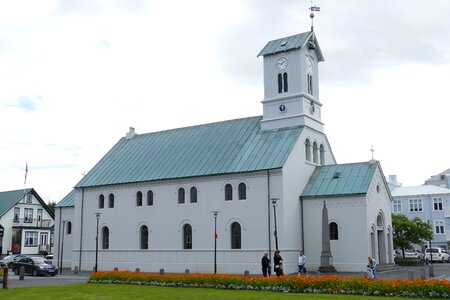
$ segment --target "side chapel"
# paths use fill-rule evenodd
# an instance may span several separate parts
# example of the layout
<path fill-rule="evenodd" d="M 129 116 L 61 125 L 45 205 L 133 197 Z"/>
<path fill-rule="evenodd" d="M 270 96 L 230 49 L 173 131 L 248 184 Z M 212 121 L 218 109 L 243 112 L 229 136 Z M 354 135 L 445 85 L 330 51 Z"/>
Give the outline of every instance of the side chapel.
<path fill-rule="evenodd" d="M 273 251 L 278 247 L 284 260 L 285 273 L 296 273 L 298 252 L 303 249 L 308 258 L 308 269 L 316 271 L 321 265 L 322 232 L 326 232 L 329 239 L 332 265 L 339 271 L 360 271 L 366 265 L 368 255 L 376 258 L 379 263 L 393 263 L 391 212 L 391 196 L 379 162 L 374 160 L 360 163 L 337 164 L 324 130 L 319 89 L 318 65 L 324 58 L 315 33 L 310 31 L 268 42 L 257 55 L 263 57 L 264 71 L 264 97 L 262 101 L 263 115 L 143 134 L 137 134 L 132 127 L 56 207 L 55 260 L 60 266 L 90 271 L 98 262 L 98 270 L 122 269 L 158 272 L 162 267 L 167 272 L 184 273 L 188 268 L 190 272 L 213 273 L 215 252 L 218 273 L 243 273 L 246 269 L 252 274 L 259 274 L 261 257 L 266 250 L 273 256 Z M 328 228 L 322 228 L 322 213 L 325 203 L 328 210 Z M 64 226 L 68 221 L 73 228 L 69 236 Z M 96 239 L 98 235 L 98 255 L 96 261 Z"/>

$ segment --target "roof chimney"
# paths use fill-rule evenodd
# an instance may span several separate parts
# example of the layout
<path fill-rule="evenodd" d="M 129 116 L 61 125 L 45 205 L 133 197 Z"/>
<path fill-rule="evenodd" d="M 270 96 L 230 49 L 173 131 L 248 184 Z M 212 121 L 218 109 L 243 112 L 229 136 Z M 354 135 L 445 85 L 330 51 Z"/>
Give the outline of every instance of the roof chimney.
<path fill-rule="evenodd" d="M 397 175 L 389 175 L 389 183 L 396 185 L 398 185 L 397 179 Z"/>
<path fill-rule="evenodd" d="M 130 139 L 134 137 L 135 133 L 135 129 L 134 127 L 130 127 L 129 130 L 129 131 L 130 132 L 126 133 L 126 137 L 124 138 L 129 139 Z"/>

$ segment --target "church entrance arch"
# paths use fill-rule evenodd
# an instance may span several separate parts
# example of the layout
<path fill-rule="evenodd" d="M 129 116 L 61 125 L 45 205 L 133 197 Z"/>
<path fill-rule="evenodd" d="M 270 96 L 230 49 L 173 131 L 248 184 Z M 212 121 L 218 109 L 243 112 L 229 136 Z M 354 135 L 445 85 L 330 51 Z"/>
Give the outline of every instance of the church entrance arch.
<path fill-rule="evenodd" d="M 377 235 L 378 245 L 378 262 L 381 263 L 388 263 L 386 255 L 387 251 L 386 242 L 386 233 L 384 217 L 382 213 L 383 212 L 380 212 L 377 217 L 376 229 Z"/>

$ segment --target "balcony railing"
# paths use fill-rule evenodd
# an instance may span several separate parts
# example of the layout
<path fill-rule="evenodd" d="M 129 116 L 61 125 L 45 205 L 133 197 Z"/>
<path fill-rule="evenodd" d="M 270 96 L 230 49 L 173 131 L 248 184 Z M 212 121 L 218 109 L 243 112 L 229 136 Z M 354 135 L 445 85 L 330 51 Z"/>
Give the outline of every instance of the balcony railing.
<path fill-rule="evenodd" d="M 45 220 L 47 219 L 42 220 L 27 218 L 14 218 L 13 221 L 13 226 L 30 227 L 42 227 L 47 228 L 52 226 L 53 222 L 53 220 Z"/>

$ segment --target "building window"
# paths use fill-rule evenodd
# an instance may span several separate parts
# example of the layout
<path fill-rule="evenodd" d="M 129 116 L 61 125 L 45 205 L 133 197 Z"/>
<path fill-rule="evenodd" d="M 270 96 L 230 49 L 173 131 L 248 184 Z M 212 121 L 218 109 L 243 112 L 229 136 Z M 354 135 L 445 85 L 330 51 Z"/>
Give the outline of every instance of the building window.
<path fill-rule="evenodd" d="M 72 224 L 69 220 L 66 225 L 67 231 L 67 235 L 71 235 L 72 231 Z"/>
<path fill-rule="evenodd" d="M 310 141 L 311 140 L 307 139 L 305 141 L 305 156 L 307 161 L 311 161 L 311 146 Z"/>
<path fill-rule="evenodd" d="M 443 203 L 442 198 L 433 198 L 433 210 L 436 211 L 442 211 L 443 209 Z"/>
<path fill-rule="evenodd" d="M 14 213 L 13 222 L 19 222 L 20 210 L 20 208 L 16 207 L 14 209 Z"/>
<path fill-rule="evenodd" d="M 193 203 L 197 203 L 197 188 L 195 187 L 191 187 L 190 192 L 190 202 Z"/>
<path fill-rule="evenodd" d="M 402 211 L 402 204 L 401 200 L 397 199 L 392 201 L 392 207 L 393 213 L 401 213 Z"/>
<path fill-rule="evenodd" d="M 322 143 L 320 146 L 320 165 L 324 165 L 325 163 L 325 149 Z"/>
<path fill-rule="evenodd" d="M 114 194 L 110 193 L 108 199 L 109 197 L 109 208 L 114 208 L 114 203 L 115 199 Z"/>
<path fill-rule="evenodd" d="M 103 194 L 100 194 L 99 197 L 99 209 L 103 209 L 104 207 L 104 201 L 105 199 Z"/>
<path fill-rule="evenodd" d="M 442 220 L 435 220 L 434 223 L 434 229 L 435 227 L 434 233 L 437 234 L 445 234 L 445 228 L 444 221 Z"/>
<path fill-rule="evenodd" d="M 102 229 L 102 249 L 109 249 L 109 228 L 105 226 Z"/>
<path fill-rule="evenodd" d="M 235 222 L 231 224 L 231 249 L 241 249 L 241 227 L 239 223 Z"/>
<path fill-rule="evenodd" d="M 31 204 L 32 202 L 32 194 L 27 194 L 26 201 L 27 204 Z"/>
<path fill-rule="evenodd" d="M 185 202 L 185 192 L 184 188 L 179 188 L 178 191 L 178 203 L 180 204 L 184 204 Z"/>
<path fill-rule="evenodd" d="M 24 213 L 24 222 L 27 223 L 32 223 L 33 219 L 33 209 L 31 208 L 25 208 Z"/>
<path fill-rule="evenodd" d="M 138 191 L 136 194 L 136 206 L 142 206 L 142 203 L 143 195 L 141 191 Z"/>
<path fill-rule="evenodd" d="M 311 74 L 307 74 L 307 82 L 308 94 L 312 95 L 313 93 L 313 78 Z"/>
<path fill-rule="evenodd" d="M 186 223 L 183 227 L 183 249 L 192 249 L 192 229 L 191 225 L 187 224 Z"/>
<path fill-rule="evenodd" d="M 140 249 L 148 249 L 149 235 L 148 227 L 144 225 L 144 226 L 141 227 L 140 232 Z"/>
<path fill-rule="evenodd" d="M 317 142 L 314 142 L 313 145 L 313 162 L 317 164 L 319 163 L 319 150 Z"/>
<path fill-rule="evenodd" d="M 240 183 L 238 186 L 238 194 L 239 200 L 245 200 L 246 198 L 246 189 L 247 191 L 246 184 L 244 183 Z"/>
<path fill-rule="evenodd" d="M 333 222 L 332 221 L 329 225 L 329 228 L 330 240 L 338 240 L 338 227 L 337 223 Z"/>
<path fill-rule="evenodd" d="M 285 71 L 285 73 L 281 74 L 282 73 L 278 74 L 278 93 L 287 92 L 288 90 L 288 75 Z"/>
<path fill-rule="evenodd" d="M 37 246 L 38 237 L 38 233 L 36 232 L 25 232 L 25 246 Z"/>
<path fill-rule="evenodd" d="M 150 189 L 147 193 L 147 206 L 153 206 L 153 191 L 151 190 Z"/>
<path fill-rule="evenodd" d="M 228 201 L 232 200 L 233 196 L 231 195 L 233 194 L 232 191 L 232 185 L 230 184 L 226 184 L 225 187 L 225 200 Z"/>
<path fill-rule="evenodd" d="M 410 199 L 409 202 L 409 211 L 412 212 L 421 212 L 423 211 L 422 200 L 423 199 Z"/>

